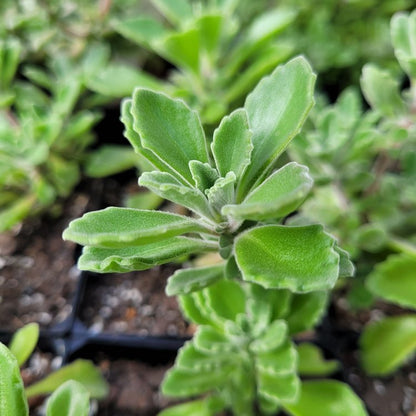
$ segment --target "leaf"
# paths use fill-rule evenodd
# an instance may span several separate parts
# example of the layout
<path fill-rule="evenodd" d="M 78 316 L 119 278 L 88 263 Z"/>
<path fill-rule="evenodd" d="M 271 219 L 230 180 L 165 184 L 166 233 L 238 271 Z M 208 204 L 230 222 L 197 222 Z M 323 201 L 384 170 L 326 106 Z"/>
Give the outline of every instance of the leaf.
<path fill-rule="evenodd" d="M 322 351 L 315 345 L 311 343 L 304 342 L 297 346 L 298 358 L 298 373 L 303 376 L 326 376 L 331 374 L 338 370 L 340 365 L 338 361 L 334 360 L 325 360 L 323 356 Z"/>
<path fill-rule="evenodd" d="M 290 341 L 286 341 L 283 345 L 274 350 L 263 352 L 259 352 L 256 357 L 256 369 L 257 373 L 267 373 L 277 375 L 285 375 L 289 373 L 293 373 L 296 371 L 298 359 L 296 350 Z"/>
<path fill-rule="evenodd" d="M 151 151 L 161 160 L 170 167 L 179 179 L 190 185 L 194 182 L 188 165 L 190 160 L 198 160 L 204 163 L 210 163 L 203 129 L 197 113 L 193 111 L 181 100 L 173 100 L 163 94 L 143 89 L 136 89 L 133 95 L 133 102 L 131 110 L 134 120 L 134 129 L 140 136 L 142 146 Z"/>
<path fill-rule="evenodd" d="M 368 64 L 363 67 L 361 79 L 361 87 L 365 97 L 373 109 L 388 117 L 400 116 L 406 112 L 405 104 L 402 99 L 399 92 L 399 85 L 397 81 L 392 78 L 388 71 L 382 70 L 371 64 Z"/>
<path fill-rule="evenodd" d="M 30 194 L 26 196 L 21 195 L 21 197 L 6 207 L 0 209 L 0 233 L 12 227 L 16 224 L 23 220 L 27 216 L 28 216 L 34 204 L 35 200 L 34 195 Z"/>
<path fill-rule="evenodd" d="M 54 392 L 47 401 L 46 416 L 88 416 L 89 412 L 89 394 L 83 385 L 78 382 L 71 380 L 64 383 L 56 390 Z"/>
<path fill-rule="evenodd" d="M 188 0 L 150 0 L 164 16 L 174 25 L 179 25 L 187 19 L 191 18 L 193 14 L 191 5 Z"/>
<path fill-rule="evenodd" d="M 366 326 L 360 339 L 362 362 L 364 368 L 369 375 L 386 375 L 391 373 L 397 369 L 416 349 L 416 315 L 404 315 L 400 316 L 386 318 L 380 321 L 372 323 Z"/>
<path fill-rule="evenodd" d="M 408 307 L 416 309 L 416 257 L 404 254 L 390 256 L 384 262 L 377 264 L 366 280 L 366 284 L 369 290 L 374 294 L 389 301 L 400 305 L 404 307 Z"/>
<path fill-rule="evenodd" d="M 245 104 L 250 128 L 253 133 L 252 139 L 253 147 L 250 166 L 246 169 L 238 191 L 238 200 L 241 200 L 254 185 L 262 180 L 275 161 L 299 131 L 307 115 L 313 104 L 313 89 L 316 76 L 312 72 L 308 63 L 303 57 L 297 57 L 286 64 L 278 67 L 271 75 L 262 79 L 247 98 Z"/>
<path fill-rule="evenodd" d="M 100 372 L 90 361 L 79 359 L 67 365 L 52 373 L 40 381 L 26 388 L 26 396 L 29 398 L 39 395 L 49 394 L 68 380 L 73 380 L 82 384 L 87 390 L 92 398 L 96 398 L 98 399 L 106 397 L 109 389 L 107 384 Z"/>
<path fill-rule="evenodd" d="M 157 40 L 161 39 L 167 32 L 163 25 L 153 18 L 145 16 L 135 17 L 117 21 L 113 25 L 116 31 L 128 39 L 142 46 L 152 49 Z"/>
<path fill-rule="evenodd" d="M 222 214 L 237 219 L 246 219 L 258 221 L 277 218 L 284 217 L 294 211 L 304 200 L 311 189 L 313 184 L 313 180 L 308 173 L 308 168 L 294 162 L 290 162 L 275 172 L 262 183 L 250 192 L 241 204 L 237 205 L 228 205 L 223 207 Z"/>
<path fill-rule="evenodd" d="M 39 335 L 39 325 L 36 323 L 31 323 L 26 325 L 17 331 L 13 336 L 10 342 L 9 347 L 10 352 L 16 357 L 19 367 L 26 362 L 26 361 L 32 353 L 36 346 L 38 341 Z"/>
<path fill-rule="evenodd" d="M 221 37 L 225 16 L 221 14 L 204 14 L 197 19 L 196 23 L 196 27 L 198 27 L 201 46 L 201 49 L 205 51 L 209 55 L 214 56 L 212 59 L 215 59 L 215 55 L 221 44 Z"/>
<path fill-rule="evenodd" d="M 159 242 L 137 246 L 133 246 L 121 248 L 113 248 L 85 247 L 81 256 L 78 261 L 78 267 L 82 270 L 88 270 L 100 273 L 109 273 L 114 272 L 121 273 L 131 271 L 146 270 L 158 265 L 167 263 L 185 255 L 201 251 L 206 251 L 210 249 L 203 240 L 192 239 L 181 237 L 174 237 Z"/>
<path fill-rule="evenodd" d="M 228 172 L 226 176 L 221 178 L 217 179 L 213 186 L 205 191 L 205 193 L 211 206 L 215 209 L 220 212 L 222 207 L 228 204 L 234 200 L 236 179 L 234 172 Z"/>
<path fill-rule="evenodd" d="M 206 231 L 206 229 L 188 217 L 162 211 L 140 210 L 128 208 L 113 207 L 109 207 L 105 209 L 84 214 L 81 218 L 72 221 L 64 232 L 62 237 L 66 240 L 71 240 L 83 245 L 95 246 L 105 248 L 113 247 L 118 248 L 151 243 L 164 240 L 171 237 L 190 232 L 201 232 Z"/>
<path fill-rule="evenodd" d="M 366 416 L 367 413 L 363 404 L 359 398 L 348 385 L 334 380 L 324 380 L 320 381 L 307 381 L 302 383 L 299 399 L 293 403 L 283 403 L 283 407 L 293 416 L 314 416 L 318 414 L 322 415 L 341 416 Z"/>
<path fill-rule="evenodd" d="M 183 70 L 188 70 L 198 76 L 200 63 L 199 59 L 200 43 L 199 31 L 195 28 L 190 29 L 185 31 L 167 35 L 159 44 L 160 52 L 165 58 L 174 64 L 179 68 Z"/>
<path fill-rule="evenodd" d="M 236 352 L 236 347 L 225 334 L 221 333 L 214 328 L 210 326 L 206 326 L 202 325 L 204 326 L 199 326 L 197 331 L 193 339 L 194 345 L 197 350 L 203 353 L 210 354 L 218 354 Z"/>
<path fill-rule="evenodd" d="M 354 276 L 355 270 L 354 264 L 350 261 L 349 253 L 341 248 L 336 244 L 334 247 L 335 251 L 339 254 L 340 258 L 339 267 L 339 277 L 350 277 Z"/>
<path fill-rule="evenodd" d="M 5 345 L 0 342 L 0 415 L 9 416 L 28 416 L 29 412 L 22 379 L 20 375 L 19 365 L 15 357 L 8 349 Z"/>
<path fill-rule="evenodd" d="M 197 296 L 201 294 L 198 292 L 194 292 L 187 295 L 180 295 L 178 300 L 182 312 L 184 316 L 188 321 L 196 323 L 202 325 L 208 325 L 212 323 L 208 316 L 206 316 L 204 309 L 199 307 L 197 300 Z"/>
<path fill-rule="evenodd" d="M 142 190 L 136 193 L 128 195 L 125 200 L 125 206 L 129 208 L 139 209 L 154 210 L 160 207 L 164 201 L 161 197 L 150 191 L 142 191 Z"/>
<path fill-rule="evenodd" d="M 202 192 L 195 188 L 184 185 L 171 174 L 164 172 L 153 171 L 155 172 L 145 172 L 139 177 L 139 185 L 146 187 L 150 190 L 163 198 L 183 206 L 204 217 L 211 218 L 212 216 L 211 208 L 209 207 L 208 200 Z"/>
<path fill-rule="evenodd" d="M 306 292 L 333 288 L 338 276 L 339 262 L 339 256 L 333 248 L 334 244 L 334 239 L 323 231 L 323 227 L 319 225 L 314 225 L 302 227 L 291 227 L 276 225 L 271 225 L 252 228 L 238 236 L 235 241 L 235 255 L 237 264 L 241 271 L 244 280 L 253 282 L 268 288 L 289 289 L 295 292 Z"/>
<path fill-rule="evenodd" d="M 112 175 L 134 167 L 138 164 L 138 157 L 130 147 L 118 145 L 102 145 L 95 151 L 90 154 L 87 159 L 85 173 L 91 177 L 103 177 Z"/>
<path fill-rule="evenodd" d="M 200 290 L 216 282 L 224 276 L 224 264 L 222 263 L 217 265 L 204 267 L 184 269 L 176 271 L 168 280 L 166 288 L 166 295 L 171 296 L 189 293 L 195 291 Z"/>
<path fill-rule="evenodd" d="M 291 334 L 295 334 L 311 328 L 319 322 L 326 310 L 328 299 L 328 293 L 325 291 L 317 291 L 304 294 L 293 294 L 292 301 L 290 307 L 290 311 L 285 318 L 289 327 L 289 331 Z"/>
<path fill-rule="evenodd" d="M 215 182 L 219 177 L 218 173 L 216 169 L 212 167 L 207 163 L 202 163 L 199 161 L 193 160 L 189 162 L 189 168 L 195 183 L 195 186 L 202 192 L 209 188 L 213 186 Z"/>
<path fill-rule="evenodd" d="M 215 416 L 216 413 L 214 413 L 207 407 L 206 403 L 206 399 L 197 400 L 193 401 L 172 406 L 160 412 L 157 416 L 196 416 L 194 415 L 203 416 Z"/>
<path fill-rule="evenodd" d="M 256 338 L 249 346 L 250 350 L 254 353 L 258 353 L 267 352 L 275 349 L 279 347 L 285 340 L 287 336 L 287 323 L 283 320 L 276 320 L 270 324 L 263 334 Z"/>
<path fill-rule="evenodd" d="M 123 64 L 117 64 L 113 63 L 102 68 L 98 72 L 87 78 L 86 85 L 89 89 L 100 94 L 111 97 L 120 98 L 131 95 L 136 87 L 148 88 L 155 90 L 160 90 L 164 89 L 164 83 L 153 77 L 147 73 L 136 68 Z"/>
<path fill-rule="evenodd" d="M 174 368 L 168 371 L 161 385 L 161 390 L 164 395 L 172 397 L 186 397 L 201 394 L 212 390 L 216 390 L 226 383 L 229 376 L 232 370 L 232 366 L 226 366 L 222 367 L 219 367 L 208 372 L 204 372 L 188 370 L 181 368 Z"/>
<path fill-rule="evenodd" d="M 223 118 L 218 128 L 214 131 L 213 140 L 211 147 L 214 159 L 219 173 L 224 177 L 227 173 L 231 171 L 235 173 L 237 180 L 241 176 L 244 170 L 250 164 L 250 157 L 253 147 L 251 141 L 252 132 L 249 129 L 246 113 L 244 109 L 238 109 L 229 115 Z"/>
<path fill-rule="evenodd" d="M 283 402 L 288 403 L 296 400 L 298 396 L 300 387 L 300 381 L 295 374 L 282 375 L 273 373 L 263 372 L 259 372 L 257 381 L 258 385 L 258 394 L 277 404 Z"/>
<path fill-rule="evenodd" d="M 416 76 L 416 52 L 414 44 L 414 40 L 416 36 L 416 12 L 414 11 L 411 13 L 401 12 L 397 13 L 392 17 L 391 24 L 391 37 L 395 54 L 401 66 L 409 76 L 409 77 L 414 79 Z"/>

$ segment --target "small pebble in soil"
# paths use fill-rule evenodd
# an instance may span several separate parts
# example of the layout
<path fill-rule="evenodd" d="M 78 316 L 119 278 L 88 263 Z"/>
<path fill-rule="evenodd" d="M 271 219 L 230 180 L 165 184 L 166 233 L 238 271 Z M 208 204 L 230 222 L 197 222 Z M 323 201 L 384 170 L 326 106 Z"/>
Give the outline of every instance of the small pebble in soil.
<path fill-rule="evenodd" d="M 373 383 L 374 389 L 378 395 L 382 396 L 385 394 L 386 390 L 385 386 L 384 385 L 381 381 L 377 380 L 374 380 Z"/>

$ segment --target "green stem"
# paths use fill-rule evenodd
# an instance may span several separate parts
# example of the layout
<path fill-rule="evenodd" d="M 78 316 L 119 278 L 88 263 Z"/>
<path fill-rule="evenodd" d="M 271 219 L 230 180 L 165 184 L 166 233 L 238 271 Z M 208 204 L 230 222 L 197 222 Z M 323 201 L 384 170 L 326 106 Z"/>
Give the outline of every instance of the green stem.
<path fill-rule="evenodd" d="M 397 238 L 391 238 L 388 242 L 387 244 L 389 248 L 396 251 L 410 255 L 416 257 L 416 246 L 415 246 L 407 241 Z"/>

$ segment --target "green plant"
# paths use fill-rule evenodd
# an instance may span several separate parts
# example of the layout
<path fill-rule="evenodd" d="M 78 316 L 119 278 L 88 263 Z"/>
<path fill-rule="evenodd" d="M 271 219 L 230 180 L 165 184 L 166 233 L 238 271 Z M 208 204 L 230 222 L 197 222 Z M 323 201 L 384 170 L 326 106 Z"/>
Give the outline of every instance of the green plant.
<path fill-rule="evenodd" d="M 100 272 L 121 272 L 144 269 L 202 252 L 218 252 L 218 261 L 204 266 L 181 269 L 170 277 L 166 290 L 168 295 L 179 295 L 185 317 L 200 325 L 195 338 L 179 352 L 175 367 L 168 374 L 161 389 L 167 394 L 176 397 L 206 395 L 203 399 L 180 405 L 162 412 L 164 416 L 191 414 L 211 415 L 228 408 L 238 415 L 269 414 L 282 407 L 294 415 L 308 415 L 308 407 L 334 409 L 334 415 L 366 415 L 363 404 L 345 384 L 331 381 L 301 382 L 297 371 L 299 354 L 302 370 L 311 374 L 326 374 L 334 370 L 334 363 L 323 363 L 318 349 L 312 346 L 296 347 L 291 339 L 294 334 L 312 327 L 325 311 L 327 293 L 341 276 L 350 276 L 354 271 L 347 254 L 320 225 L 292 227 L 284 224 L 285 218 L 299 207 L 313 186 L 307 168 L 296 163 L 283 165 L 279 157 L 300 129 L 312 105 L 315 76 L 306 60 L 299 57 L 280 67 L 259 83 L 246 99 L 244 107 L 223 118 L 211 141 L 206 138 L 197 114 L 181 100 L 174 100 L 163 94 L 140 88 L 122 105 L 122 119 L 126 128 L 125 134 L 134 148 L 154 169 L 141 175 L 139 183 L 162 197 L 188 208 L 194 215 L 187 217 L 167 212 L 139 210 L 113 207 L 87 214 L 71 223 L 62 236 L 85 246 L 78 263 L 80 268 Z M 315 393 L 321 386 L 323 394 Z"/>
<path fill-rule="evenodd" d="M 145 71 L 126 65 L 110 65 L 90 80 L 89 87 L 98 93 L 121 97 L 126 89 L 119 86 L 128 78 L 134 79 L 137 86 L 164 92 L 172 96 L 183 98 L 191 107 L 199 112 L 204 125 L 214 125 L 230 110 L 241 104 L 242 99 L 260 78 L 286 59 L 291 54 L 292 48 L 288 43 L 278 42 L 276 38 L 295 18 L 296 12 L 288 8 L 273 8 L 262 15 L 252 16 L 248 24 L 242 18 L 247 14 L 238 12 L 248 5 L 246 0 L 232 1 L 210 1 L 206 2 L 185 0 L 176 1 L 162 0 L 153 0 L 149 2 L 154 6 L 153 15 L 157 10 L 163 17 L 164 21 L 149 14 L 115 20 L 114 29 L 136 44 L 171 63 L 176 68 L 171 72 L 167 81 L 161 81 Z M 119 76 L 121 70 L 126 76 Z"/>
<path fill-rule="evenodd" d="M 414 190 L 416 142 L 414 109 L 415 105 L 416 56 L 411 46 L 416 24 L 416 12 L 395 14 L 391 23 L 391 35 L 396 56 L 409 81 L 409 88 L 401 90 L 400 81 L 389 71 L 372 64 L 365 65 L 362 72 L 361 85 L 365 97 L 371 107 L 366 113 L 362 112 L 359 94 L 351 90 L 345 91 L 334 105 L 318 108 L 311 119 L 314 127 L 305 128 L 302 137 L 293 144 L 290 150 L 293 159 L 309 165 L 317 186 L 313 195 L 302 207 L 302 215 L 295 219 L 295 223 L 312 220 L 325 223 L 355 258 L 361 284 L 352 287 L 349 298 L 355 307 L 370 307 L 375 296 L 407 308 L 416 309 L 414 296 L 416 223 L 413 214 L 416 208 L 416 195 Z M 416 349 L 415 314 L 405 313 L 400 316 L 390 317 L 370 324 L 364 329 L 361 340 L 363 365 L 370 374 L 385 375 L 397 369 Z"/>
<path fill-rule="evenodd" d="M 89 397 L 100 398 L 107 396 L 108 387 L 98 370 L 89 362 L 84 360 L 79 360 L 56 371 L 42 380 L 30 386 L 25 389 L 19 370 L 32 353 L 38 341 L 39 329 L 37 324 L 28 324 L 15 333 L 8 348 L 0 342 L 0 416 L 27 416 L 29 413 L 27 399 L 35 396 L 53 393 L 48 400 L 46 410 L 46 416 L 87 416 L 89 411 Z"/>

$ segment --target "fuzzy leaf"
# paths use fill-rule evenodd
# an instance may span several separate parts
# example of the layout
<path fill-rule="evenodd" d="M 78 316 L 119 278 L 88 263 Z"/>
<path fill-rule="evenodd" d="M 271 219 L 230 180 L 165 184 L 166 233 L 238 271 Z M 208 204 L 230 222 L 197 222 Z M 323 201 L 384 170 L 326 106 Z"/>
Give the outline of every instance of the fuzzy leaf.
<path fill-rule="evenodd" d="M 110 207 L 105 209 L 88 213 L 82 217 L 71 222 L 63 234 L 63 238 L 67 240 L 71 240 L 83 245 L 120 248 L 135 245 L 148 244 L 159 241 L 188 232 L 197 232 L 206 231 L 203 227 L 188 217 L 161 211 L 151 211 L 126 208 Z"/>
<path fill-rule="evenodd" d="M 258 391 L 259 395 L 263 396 L 267 399 L 277 404 L 283 401 L 286 403 L 296 401 L 299 393 L 300 386 L 300 382 L 297 376 L 293 374 L 282 375 L 273 373 L 263 372 L 258 372 Z"/>
<path fill-rule="evenodd" d="M 320 349 L 316 345 L 309 343 L 304 342 L 300 344 L 297 348 L 299 362 L 298 363 L 298 371 L 300 375 L 309 376 L 326 376 L 331 374 L 335 372 L 339 367 L 339 362 L 335 360 L 325 360 Z"/>
<path fill-rule="evenodd" d="M 350 261 L 349 253 L 341 248 L 337 245 L 336 244 L 334 248 L 337 253 L 338 253 L 340 257 L 339 268 L 339 277 L 350 277 L 354 276 L 355 270 L 354 264 Z"/>
<path fill-rule="evenodd" d="M 335 380 L 324 380 L 320 381 L 312 381 L 302 382 L 299 400 L 293 403 L 284 403 L 283 406 L 292 416 L 314 416 L 318 414 L 322 415 L 341 416 L 366 416 L 367 413 L 363 404 L 348 385 Z"/>
<path fill-rule="evenodd" d="M 186 319 L 191 322 L 201 325 L 207 325 L 211 323 L 209 317 L 207 317 L 202 308 L 200 308 L 196 298 L 199 293 L 194 291 L 192 294 L 184 295 L 180 295 L 178 301 L 183 314 Z"/>
<path fill-rule="evenodd" d="M 216 412 L 211 411 L 208 406 L 205 399 L 201 399 L 172 406 L 160 412 L 157 416 L 196 416 L 194 415 L 203 416 L 215 416 Z"/>
<path fill-rule="evenodd" d="M 25 363 L 35 348 L 37 344 L 39 336 L 39 325 L 36 323 L 31 323 L 26 325 L 17 331 L 13 336 L 11 341 L 9 345 L 9 349 L 16 358 L 19 366 Z"/>
<path fill-rule="evenodd" d="M 196 268 L 182 269 L 175 272 L 168 280 L 166 288 L 166 295 L 171 296 L 189 293 L 195 291 L 200 290 L 216 282 L 224 276 L 224 264 L 222 263 L 218 265 Z"/>
<path fill-rule="evenodd" d="M 120 273 L 137 270 L 146 270 L 158 265 L 172 261 L 182 256 L 209 249 L 203 240 L 191 239 L 180 237 L 174 237 L 159 242 L 137 246 L 132 246 L 121 248 L 115 248 L 85 247 L 81 256 L 78 261 L 78 267 L 82 270 L 94 271 L 100 273 L 108 273 L 115 272 Z"/>
<path fill-rule="evenodd" d="M 236 352 L 236 348 L 234 344 L 230 342 L 227 336 L 210 326 L 199 326 L 198 330 L 193 339 L 194 344 L 196 349 L 203 353 L 212 354 L 214 353 L 219 354 L 225 353 Z"/>
<path fill-rule="evenodd" d="M 256 368 L 258 372 L 263 372 L 277 374 L 286 374 L 296 372 L 298 358 L 297 357 L 297 352 L 292 343 L 288 341 L 281 346 L 274 350 L 265 352 L 258 353 L 256 357 Z"/>
<path fill-rule="evenodd" d="M 253 341 L 250 345 L 250 350 L 254 353 L 260 353 L 269 351 L 277 348 L 285 341 L 287 334 L 287 323 L 283 320 L 277 320 L 270 324 L 263 334 Z"/>
<path fill-rule="evenodd" d="M 314 75 L 308 62 L 303 57 L 297 57 L 286 64 L 278 67 L 270 76 L 263 78 L 247 98 L 245 104 L 250 128 L 253 133 L 252 139 L 253 149 L 251 156 L 251 163 L 245 171 L 238 193 L 238 200 L 242 199 L 252 187 L 256 183 L 260 182 L 276 160 L 300 129 L 307 115 L 313 104 L 313 89 L 316 76 Z"/>
<path fill-rule="evenodd" d="M 193 111 L 181 100 L 174 100 L 163 94 L 143 89 L 136 89 L 133 96 L 133 102 L 131 110 L 134 120 L 134 129 L 140 136 L 142 146 L 151 151 L 161 160 L 172 168 L 178 178 L 189 184 L 194 182 L 188 165 L 190 160 L 198 160 L 204 163 L 209 163 L 209 159 L 204 132 L 197 114 Z"/>
<path fill-rule="evenodd" d="M 365 370 L 371 375 L 386 375 L 396 370 L 416 349 L 416 315 L 401 315 L 403 316 L 390 317 L 368 325 L 365 329 L 360 339 L 362 354 L 362 362 Z"/>
<path fill-rule="evenodd" d="M 267 288 L 289 289 L 295 292 L 305 292 L 328 289 L 333 287 L 338 277 L 339 267 L 339 256 L 333 248 L 335 242 L 333 238 L 324 232 L 322 226 L 316 225 L 301 227 L 290 227 L 274 225 L 253 228 L 241 234 L 235 239 L 235 255 L 238 266 L 242 273 L 243 279 L 259 284 Z"/>
<path fill-rule="evenodd" d="M 241 176 L 245 168 L 250 162 L 250 157 L 253 147 L 251 141 L 252 132 L 249 129 L 246 113 L 244 109 L 238 109 L 228 116 L 223 118 L 218 128 L 214 132 L 211 148 L 219 174 L 224 177 L 228 172 L 232 171 L 236 175 L 237 179 Z"/>
<path fill-rule="evenodd" d="M 293 334 L 301 332 L 311 328 L 319 322 L 326 310 L 328 298 L 328 293 L 325 291 L 316 291 L 311 293 L 301 294 L 294 294 L 290 307 L 290 312 L 285 318 L 289 327 L 289 332 Z"/>
<path fill-rule="evenodd" d="M 189 168 L 195 183 L 195 186 L 202 192 L 209 188 L 213 186 L 215 182 L 219 177 L 219 175 L 216 169 L 212 167 L 207 163 L 203 163 L 199 161 L 193 160 L 189 162 Z"/>
<path fill-rule="evenodd" d="M 71 380 L 69 380 L 60 386 L 50 397 L 47 402 L 46 416 L 88 416 L 89 412 L 89 394 L 85 387 L 81 383 Z"/>
<path fill-rule="evenodd" d="M 156 171 L 152 172 L 144 172 L 139 179 L 139 184 L 147 188 L 161 197 L 183 206 L 191 210 L 200 215 L 210 218 L 212 214 L 207 199 L 203 193 L 196 189 L 185 185 L 172 175 L 166 172 L 161 172 Z"/>
<path fill-rule="evenodd" d="M 366 99 L 370 104 L 372 108 L 378 111 L 382 114 L 388 117 L 401 115 L 405 113 L 405 105 L 400 95 L 398 82 L 386 71 L 379 69 L 375 66 L 367 63 L 363 68 L 361 79 L 361 87 Z"/>
<path fill-rule="evenodd" d="M 372 293 L 391 302 L 396 303 L 404 307 L 408 307 L 416 309 L 416 257 L 404 254 L 390 256 L 385 262 L 377 264 L 366 280 L 366 284 Z"/>
<path fill-rule="evenodd" d="M 219 212 L 223 206 L 228 204 L 234 200 L 236 179 L 234 172 L 228 172 L 226 176 L 218 179 L 213 186 L 205 191 L 208 198 L 209 203 Z"/>
<path fill-rule="evenodd" d="M 242 203 L 238 205 L 228 205 L 223 207 L 222 214 L 237 219 L 246 219 L 259 221 L 276 218 L 283 217 L 294 211 L 303 202 L 313 185 L 313 179 L 309 176 L 307 168 L 294 162 L 291 162 L 275 172 L 251 192 L 250 192 Z"/>
<path fill-rule="evenodd" d="M 15 357 L 4 344 L 0 343 L 0 415 L 9 416 L 28 416 L 29 412 L 22 379 L 20 375 L 19 365 Z"/>

